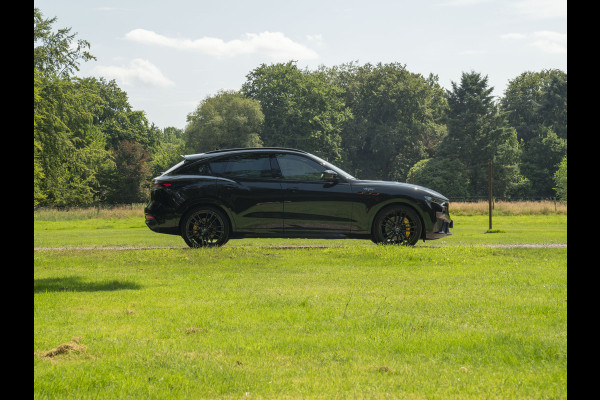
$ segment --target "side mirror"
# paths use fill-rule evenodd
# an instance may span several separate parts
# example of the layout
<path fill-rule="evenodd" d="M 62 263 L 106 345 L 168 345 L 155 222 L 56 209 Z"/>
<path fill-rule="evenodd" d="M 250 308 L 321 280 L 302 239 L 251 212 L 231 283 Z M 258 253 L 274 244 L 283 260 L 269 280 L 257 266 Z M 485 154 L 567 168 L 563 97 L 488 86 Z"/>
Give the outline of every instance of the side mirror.
<path fill-rule="evenodd" d="M 322 180 L 331 181 L 337 181 L 339 178 L 338 174 L 334 171 L 330 170 L 326 170 L 322 172 L 321 178 Z"/>

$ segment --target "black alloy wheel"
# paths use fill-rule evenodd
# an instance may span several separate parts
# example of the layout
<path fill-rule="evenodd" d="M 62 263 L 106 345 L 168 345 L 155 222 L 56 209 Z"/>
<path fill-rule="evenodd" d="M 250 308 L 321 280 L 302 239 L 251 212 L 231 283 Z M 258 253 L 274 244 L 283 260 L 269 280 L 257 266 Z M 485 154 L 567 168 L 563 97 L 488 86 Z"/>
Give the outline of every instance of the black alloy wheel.
<path fill-rule="evenodd" d="M 375 219 L 373 229 L 373 241 L 376 243 L 402 245 L 414 246 L 421 236 L 423 227 L 421 221 L 416 212 L 409 208 L 404 206 L 397 205 L 388 207 L 381 211 L 379 213 Z"/>
<path fill-rule="evenodd" d="M 229 226 L 227 218 L 221 211 L 211 207 L 201 207 L 193 210 L 187 213 L 182 220 L 181 229 L 181 235 L 188 246 L 193 248 L 206 247 L 214 247 L 224 245 L 229 239 Z"/>

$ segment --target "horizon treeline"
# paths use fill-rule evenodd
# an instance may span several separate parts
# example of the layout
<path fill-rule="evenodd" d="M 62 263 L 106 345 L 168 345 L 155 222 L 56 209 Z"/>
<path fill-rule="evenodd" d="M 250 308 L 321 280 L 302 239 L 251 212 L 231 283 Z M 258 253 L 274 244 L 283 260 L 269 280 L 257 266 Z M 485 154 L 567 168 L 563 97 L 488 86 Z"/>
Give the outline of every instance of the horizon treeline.
<path fill-rule="evenodd" d="M 147 119 L 144 111 L 131 109 L 127 94 L 111 79 L 75 76 L 80 63 L 96 59 L 89 51 L 90 44 L 70 33 L 70 28 L 52 29 L 57 18 L 45 19 L 37 7 L 34 11 L 34 206 L 64 207 L 143 202 L 148 199 L 150 180 L 181 160 L 181 155 L 227 148 L 268 146 L 298 148 L 322 157 L 361 179 L 392 180 L 423 185 L 442 193 L 451 199 L 470 199 L 488 196 L 488 162 L 492 162 L 493 192 L 496 197 L 508 199 L 540 199 L 556 197 L 566 201 L 567 137 L 567 73 L 556 69 L 524 72 L 510 81 L 503 96 L 495 101 L 487 76 L 475 71 L 464 72 L 449 90 L 443 88 L 434 73 L 426 77 L 408 70 L 400 63 L 360 64 L 353 62 L 331 67 L 322 66 L 314 70 L 300 69 L 295 61 L 261 65 L 248 73 L 242 87 L 236 91 L 222 91 L 207 97 L 187 116 L 185 128 L 168 127 L 161 129 Z"/>

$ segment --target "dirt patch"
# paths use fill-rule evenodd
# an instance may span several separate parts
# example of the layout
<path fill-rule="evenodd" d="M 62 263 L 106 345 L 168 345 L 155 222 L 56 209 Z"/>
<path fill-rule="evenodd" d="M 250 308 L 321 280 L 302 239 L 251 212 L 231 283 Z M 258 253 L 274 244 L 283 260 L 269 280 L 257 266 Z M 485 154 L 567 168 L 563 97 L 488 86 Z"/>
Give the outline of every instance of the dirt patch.
<path fill-rule="evenodd" d="M 51 360 L 58 356 L 67 354 L 75 352 L 76 353 L 82 353 L 86 351 L 86 346 L 77 343 L 81 338 L 73 338 L 70 342 L 64 343 L 60 345 L 56 348 L 45 352 L 38 353 L 38 356 L 43 359 Z"/>
<path fill-rule="evenodd" d="M 186 328 L 185 333 L 189 335 L 189 334 L 200 333 L 204 332 L 207 330 L 203 328 L 192 327 L 188 327 L 190 328 Z"/>

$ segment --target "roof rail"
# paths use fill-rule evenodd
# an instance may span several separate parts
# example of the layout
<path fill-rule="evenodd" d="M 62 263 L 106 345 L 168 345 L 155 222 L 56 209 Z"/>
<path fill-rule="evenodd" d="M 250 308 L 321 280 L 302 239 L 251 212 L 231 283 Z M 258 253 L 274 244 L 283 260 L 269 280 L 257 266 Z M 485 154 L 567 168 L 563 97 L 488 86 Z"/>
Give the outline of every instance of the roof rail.
<path fill-rule="evenodd" d="M 305 151 L 292 148 L 280 147 L 249 147 L 245 148 L 241 148 L 219 149 L 203 153 L 206 154 L 211 154 L 221 152 L 235 151 L 242 150 L 289 150 L 296 151 L 304 153 L 306 153 Z"/>
<path fill-rule="evenodd" d="M 180 155 L 187 161 L 196 160 L 200 158 L 205 155 L 210 154 L 222 153 L 234 151 L 247 150 L 287 150 L 299 152 L 309 154 L 305 151 L 292 148 L 278 147 L 248 147 L 246 148 L 238 148 L 222 149 L 210 151 L 202 153 L 184 155 Z"/>

